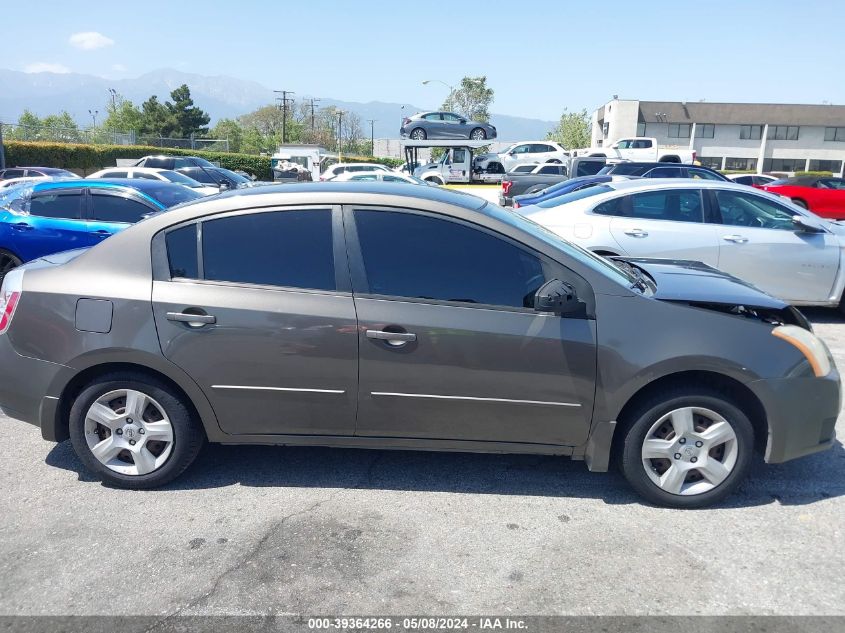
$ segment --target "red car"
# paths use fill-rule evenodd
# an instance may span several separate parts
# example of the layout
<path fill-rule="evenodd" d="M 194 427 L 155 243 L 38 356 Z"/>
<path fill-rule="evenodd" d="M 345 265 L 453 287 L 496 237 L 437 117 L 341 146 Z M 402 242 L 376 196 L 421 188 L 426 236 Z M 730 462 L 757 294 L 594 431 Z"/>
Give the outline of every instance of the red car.
<path fill-rule="evenodd" d="M 825 176 L 803 176 L 778 180 L 765 185 L 756 186 L 766 191 L 788 197 L 796 204 L 822 217 L 832 219 L 845 219 L 845 179 Z"/>

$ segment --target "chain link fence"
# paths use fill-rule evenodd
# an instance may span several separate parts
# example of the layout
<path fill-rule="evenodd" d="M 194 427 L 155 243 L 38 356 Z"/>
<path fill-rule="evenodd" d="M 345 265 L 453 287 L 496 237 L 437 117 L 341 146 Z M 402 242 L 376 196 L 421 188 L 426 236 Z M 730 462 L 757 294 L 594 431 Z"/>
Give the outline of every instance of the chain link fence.
<path fill-rule="evenodd" d="M 120 145 L 147 145 L 156 147 L 230 152 L 229 139 L 185 138 L 174 138 L 158 136 L 139 135 L 133 130 L 126 132 L 97 127 L 83 129 L 75 127 L 33 126 L 3 123 L 1 121 L 3 138 L 7 141 L 41 141 L 61 143 L 99 144 Z"/>

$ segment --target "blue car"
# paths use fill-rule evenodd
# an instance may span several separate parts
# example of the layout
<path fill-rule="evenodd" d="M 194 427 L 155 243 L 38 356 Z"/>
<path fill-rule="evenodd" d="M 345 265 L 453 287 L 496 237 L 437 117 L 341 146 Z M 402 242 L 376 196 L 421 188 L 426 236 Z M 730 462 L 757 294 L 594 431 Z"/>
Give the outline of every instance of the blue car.
<path fill-rule="evenodd" d="M 598 184 L 612 181 L 613 177 L 605 175 L 592 175 L 572 178 L 550 186 L 538 192 L 530 193 L 514 196 L 513 201 L 513 208 L 515 209 L 535 204 L 569 193 Z"/>
<path fill-rule="evenodd" d="M 11 269 L 25 262 L 57 252 L 93 246 L 112 234 L 120 231 L 148 215 L 163 211 L 177 204 L 200 198 L 201 194 L 181 185 L 158 181 L 135 179 L 88 180 L 78 179 L 27 183 L 4 190 L 0 197 L 0 279 Z"/>

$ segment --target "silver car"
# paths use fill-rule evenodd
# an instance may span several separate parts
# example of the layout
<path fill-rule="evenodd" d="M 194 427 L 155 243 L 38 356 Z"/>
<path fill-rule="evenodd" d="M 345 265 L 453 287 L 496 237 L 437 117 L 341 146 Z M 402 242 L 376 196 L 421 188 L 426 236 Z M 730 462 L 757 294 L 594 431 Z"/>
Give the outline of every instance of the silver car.
<path fill-rule="evenodd" d="M 495 139 L 497 135 L 496 127 L 488 123 L 470 120 L 456 113 L 441 111 L 433 111 L 431 112 L 420 112 L 404 119 L 400 132 L 401 138 L 409 138 L 413 140 L 440 140 L 459 139 L 480 140 Z"/>
<path fill-rule="evenodd" d="M 781 197 L 739 184 L 695 179 L 652 179 L 607 183 L 562 196 L 534 206 L 523 207 L 519 212 L 563 237 L 599 254 L 680 259 L 700 261 L 744 280 L 794 305 L 814 305 L 845 308 L 843 293 L 845 286 L 845 226 L 823 219 Z"/>

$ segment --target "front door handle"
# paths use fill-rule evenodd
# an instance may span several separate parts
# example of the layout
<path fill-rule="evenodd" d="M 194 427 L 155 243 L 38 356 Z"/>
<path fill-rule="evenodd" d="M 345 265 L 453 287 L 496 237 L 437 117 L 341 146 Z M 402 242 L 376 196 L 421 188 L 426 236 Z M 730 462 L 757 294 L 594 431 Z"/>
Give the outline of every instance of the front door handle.
<path fill-rule="evenodd" d="M 33 227 L 29 224 L 25 222 L 20 222 L 12 225 L 12 228 L 18 231 L 25 231 L 32 230 Z"/>
<path fill-rule="evenodd" d="M 196 314 L 181 312 L 166 312 L 166 318 L 171 321 L 182 322 L 195 326 L 207 324 L 212 324 L 216 323 L 216 316 L 205 314 Z"/>
<path fill-rule="evenodd" d="M 722 239 L 729 242 L 741 244 L 747 243 L 749 239 L 740 235 L 733 235 L 725 235 Z"/>
<path fill-rule="evenodd" d="M 648 232 L 642 230 L 637 228 L 623 232 L 627 235 L 638 238 L 648 237 Z"/>
<path fill-rule="evenodd" d="M 371 339 L 382 340 L 393 346 L 400 346 L 417 340 L 416 334 L 407 332 L 396 332 L 381 330 L 366 330 L 366 336 Z"/>
<path fill-rule="evenodd" d="M 105 230 L 97 230 L 92 233 L 98 237 L 104 237 L 102 238 L 108 237 L 112 235 L 112 232 Z"/>

